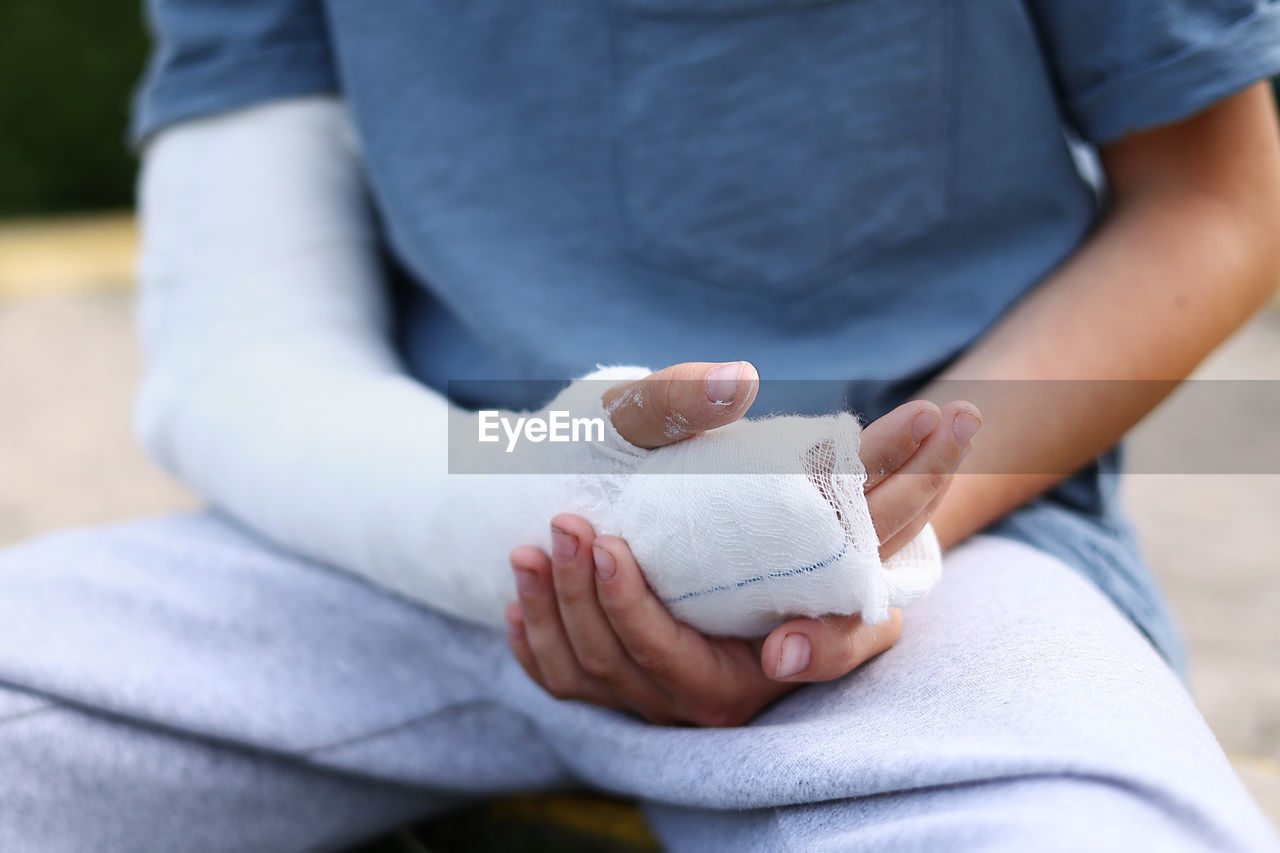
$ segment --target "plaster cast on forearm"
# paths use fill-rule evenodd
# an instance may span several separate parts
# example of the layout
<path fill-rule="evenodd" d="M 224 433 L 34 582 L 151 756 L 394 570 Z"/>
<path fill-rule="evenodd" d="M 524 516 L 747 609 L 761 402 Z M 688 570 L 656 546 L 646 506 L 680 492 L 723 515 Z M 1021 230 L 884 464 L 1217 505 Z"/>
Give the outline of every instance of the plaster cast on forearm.
<path fill-rule="evenodd" d="M 355 139 L 340 101 L 308 97 L 187 123 L 162 132 L 147 148 L 140 190 L 143 233 L 141 319 L 148 366 L 137 416 L 144 443 L 163 464 L 215 503 L 278 542 L 460 617 L 497 626 L 514 590 L 506 553 L 517 544 L 547 545 L 549 519 L 559 511 L 581 511 L 601 529 L 627 538 L 655 588 L 680 619 L 717 633 L 760 633 L 786 614 L 863 611 L 871 619 L 929 588 L 938 566 L 930 532 L 906 551 L 904 572 L 881 570 L 860 484 L 856 426 L 849 417 L 790 423 L 784 436 L 779 421 L 742 423 L 660 451 L 644 452 L 616 439 L 610 456 L 593 449 L 576 476 L 449 476 L 445 459 L 449 419 L 475 419 L 404 373 L 390 344 L 374 220 L 364 190 Z M 796 455 L 789 480 L 749 473 L 751 438 L 772 433 L 776 451 Z M 816 486 L 799 454 L 816 441 L 833 447 L 835 485 Z M 659 470 L 699 471 L 700 477 L 626 477 L 634 469 Z M 600 406 L 598 393 L 572 401 L 571 410 L 588 414 Z M 741 474 L 714 473 L 730 461 Z M 829 500 L 841 500 L 839 519 Z"/>

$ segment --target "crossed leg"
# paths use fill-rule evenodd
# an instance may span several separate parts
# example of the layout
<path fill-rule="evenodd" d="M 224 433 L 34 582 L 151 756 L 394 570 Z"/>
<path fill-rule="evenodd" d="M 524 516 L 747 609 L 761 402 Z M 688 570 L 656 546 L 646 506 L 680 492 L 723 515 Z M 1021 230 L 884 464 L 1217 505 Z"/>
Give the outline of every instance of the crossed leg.
<path fill-rule="evenodd" d="M 943 581 L 934 593 L 907 611 L 901 640 L 888 651 L 841 680 L 805 687 L 769 707 L 745 729 L 697 730 L 650 727 L 567 703 L 541 703 L 533 692 L 523 700 L 544 736 L 581 779 L 598 786 L 643 797 L 653 826 L 673 851 L 729 849 L 736 850 L 1266 850 L 1280 848 L 1270 827 L 1241 785 L 1181 682 L 1136 629 L 1094 586 L 1061 562 L 1019 542 L 980 536 L 949 554 Z"/>
<path fill-rule="evenodd" d="M 900 644 L 843 680 L 804 688 L 771 706 L 747 728 L 712 730 L 651 726 L 629 715 L 576 702 L 557 702 L 528 680 L 497 634 L 453 621 L 341 574 L 276 551 L 214 516 L 177 516 L 51 537 L 0 553 L 0 751 L 0 848 L 14 851 L 331 849 L 476 796 L 585 784 L 643 799 L 656 830 L 672 850 L 981 849 L 1267 849 L 1276 843 L 1179 682 L 1107 599 L 1062 564 L 1020 544 L 986 538 L 953 551 L 940 589 L 910 611 Z"/>

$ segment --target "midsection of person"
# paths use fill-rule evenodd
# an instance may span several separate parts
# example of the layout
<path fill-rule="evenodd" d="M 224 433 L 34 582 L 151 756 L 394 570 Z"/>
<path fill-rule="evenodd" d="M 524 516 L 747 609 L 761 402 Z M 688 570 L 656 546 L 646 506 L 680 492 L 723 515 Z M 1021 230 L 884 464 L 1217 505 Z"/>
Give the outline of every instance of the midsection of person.
<path fill-rule="evenodd" d="M 873 419 L 905 401 L 1073 253 L 1102 214 L 1098 190 L 1077 167 L 1050 63 L 1029 5 L 865 0 L 834 2 L 579 2 L 524 8 L 489 2 L 403 10 L 372 24 L 362 6 L 330 2 L 332 41 L 373 191 L 396 260 L 412 283 L 403 302 L 402 348 L 414 376 L 445 394 L 458 379 L 571 379 L 602 363 L 665 365 L 685 361 L 750 359 L 764 379 L 753 412 L 826 413 L 842 405 Z M 1182 656 L 1175 630 L 1099 471 L 1117 470 L 1111 457 L 1036 508 L 1037 516 L 1000 531 L 1052 552 L 1106 587 L 1177 666 Z M 546 385 L 512 382 L 457 402 L 470 406 L 541 407 Z M 835 380 L 789 387 L 778 379 Z M 389 86 L 386 56 L 400 78 Z"/>

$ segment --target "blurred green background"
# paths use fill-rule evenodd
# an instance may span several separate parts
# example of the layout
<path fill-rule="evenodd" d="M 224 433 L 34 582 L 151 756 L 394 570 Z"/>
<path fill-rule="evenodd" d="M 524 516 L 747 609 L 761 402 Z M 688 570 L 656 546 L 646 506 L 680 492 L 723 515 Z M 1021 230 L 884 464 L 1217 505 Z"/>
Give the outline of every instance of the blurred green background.
<path fill-rule="evenodd" d="M 0 0 L 0 135 L 0 216 L 8 216 L 124 207 L 131 203 L 134 161 L 125 138 L 131 91 L 143 68 L 148 42 L 140 0 Z"/>
<path fill-rule="evenodd" d="M 120 208 L 130 206 L 135 162 L 125 137 L 132 92 L 145 64 L 148 41 L 141 0 L 0 0 L 0 153 L 0 217 Z"/>

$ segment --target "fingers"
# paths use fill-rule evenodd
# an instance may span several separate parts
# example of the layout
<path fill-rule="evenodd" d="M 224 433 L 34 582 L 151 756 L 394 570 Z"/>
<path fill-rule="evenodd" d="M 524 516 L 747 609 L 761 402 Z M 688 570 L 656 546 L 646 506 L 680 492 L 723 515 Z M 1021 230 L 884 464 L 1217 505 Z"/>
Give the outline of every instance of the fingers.
<path fill-rule="evenodd" d="M 744 724 L 765 705 L 799 685 L 769 679 L 759 668 L 760 645 L 729 638 L 709 638 L 674 620 L 648 588 L 626 543 L 617 537 L 597 537 L 589 548 L 591 524 L 576 516 L 565 514 L 555 517 L 552 558 L 536 548 L 516 548 L 510 557 L 517 572 L 520 600 L 508 608 L 509 644 L 528 676 L 558 698 L 584 699 L 601 705 L 628 709 L 657 724 L 684 722 L 702 726 L 735 726 Z M 596 603 L 583 591 L 585 578 L 594 578 Z"/>
<path fill-rule="evenodd" d="M 901 610 L 891 607 L 889 620 L 877 625 L 868 625 L 857 615 L 846 617 L 826 617 L 822 619 L 797 619 L 780 626 L 767 637 L 761 649 L 760 665 L 765 674 L 772 679 L 788 682 L 826 681 L 841 677 L 892 646 L 900 636 L 902 621 Z"/>
<path fill-rule="evenodd" d="M 510 560 L 516 575 L 519 604 L 508 608 L 506 613 L 512 650 L 529 676 L 556 698 L 583 698 L 600 704 L 613 705 L 617 701 L 600 685 L 592 680 L 579 666 L 561 622 L 550 571 L 550 559 L 538 548 L 524 546 L 512 550 Z"/>
<path fill-rule="evenodd" d="M 947 484 L 943 486 L 915 517 L 880 545 L 879 552 L 881 560 L 886 560 L 898 552 L 916 537 L 930 520 L 945 497 L 950 487 L 950 477 Z"/>
<path fill-rule="evenodd" d="M 748 410 L 758 391 L 758 375 L 751 363 L 740 361 L 720 364 L 692 362 L 671 366 L 640 380 L 615 386 L 603 395 L 602 399 L 616 429 L 629 442 L 642 448 L 655 448 L 671 444 L 706 430 L 725 425 L 738 419 Z"/>
<path fill-rule="evenodd" d="M 521 600 L 508 608 L 509 645 L 528 676 L 558 699 L 581 699 L 608 706 L 629 708 L 656 723 L 670 720 L 669 697 L 632 662 L 615 635 L 596 598 L 592 552 L 588 545 L 594 537 L 590 523 L 576 515 L 562 514 L 553 518 L 551 559 L 538 548 L 516 548 L 510 556 Z"/>
<path fill-rule="evenodd" d="M 867 492 L 868 505 L 879 540 L 883 545 L 894 542 L 906 543 L 921 529 L 948 486 L 954 473 L 967 452 L 970 440 L 980 425 L 980 412 L 970 403 L 961 401 L 946 404 L 941 411 L 941 427 L 933 431 L 905 463 Z M 882 558 L 894 552 L 881 548 Z"/>
<path fill-rule="evenodd" d="M 542 683 L 542 676 L 528 639 L 526 626 L 524 621 L 522 607 L 517 601 L 507 606 L 504 614 L 508 627 L 508 641 L 514 655 L 530 679 L 540 684 Z"/>
<path fill-rule="evenodd" d="M 594 531 L 587 519 L 565 513 L 552 518 L 552 544 L 551 569 L 555 596 L 565 634 L 578 667 L 594 680 L 602 683 L 626 699 L 631 706 L 650 709 L 650 717 L 664 698 L 659 690 L 630 659 L 605 615 L 597 597 L 595 577 L 596 568 L 591 544 L 595 538 Z"/>
<path fill-rule="evenodd" d="M 588 656 L 606 652 L 618 643 L 596 599 L 593 562 L 590 545 L 596 536 L 589 522 L 578 516 L 570 514 L 559 514 L 551 520 L 552 547 L 551 566 L 554 590 L 562 622 L 570 642 L 579 653 L 586 648 Z"/>
<path fill-rule="evenodd" d="M 617 537 L 599 537 L 595 544 L 598 595 L 606 615 L 632 661 L 654 682 L 666 690 L 674 717 L 701 726 L 738 726 L 752 718 L 762 707 L 793 688 L 763 676 L 756 663 L 757 657 L 750 645 L 739 639 L 709 638 L 675 620 L 647 586 L 626 543 Z"/>
<path fill-rule="evenodd" d="M 941 413 L 938 407 L 930 401 L 916 400 L 904 404 L 863 428 L 859 455 L 868 475 L 866 490 L 874 489 L 882 480 L 902 467 L 940 423 Z"/>
<path fill-rule="evenodd" d="M 657 682 L 669 685 L 678 683 L 705 666 L 706 662 L 697 641 L 703 638 L 691 629 L 675 621 L 663 604 L 648 587 L 627 544 L 619 537 L 603 536 L 596 540 L 593 548 L 596 567 L 596 585 L 601 606 L 618 639 L 637 666 Z"/>

